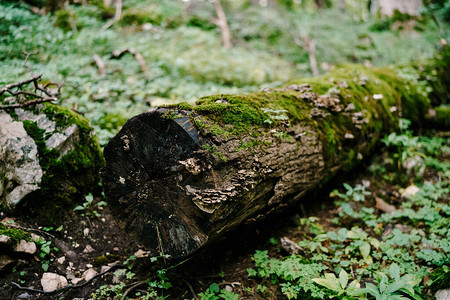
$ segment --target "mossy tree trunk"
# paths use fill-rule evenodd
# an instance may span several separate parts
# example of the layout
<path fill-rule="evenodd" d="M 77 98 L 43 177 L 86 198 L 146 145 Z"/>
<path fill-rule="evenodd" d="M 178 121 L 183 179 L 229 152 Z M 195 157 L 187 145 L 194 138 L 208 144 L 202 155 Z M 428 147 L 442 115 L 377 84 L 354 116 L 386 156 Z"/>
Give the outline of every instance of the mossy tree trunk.
<path fill-rule="evenodd" d="M 110 205 L 117 213 L 122 224 L 155 254 L 162 253 L 178 258 L 186 257 L 246 221 L 256 221 L 292 205 L 308 192 L 317 188 L 326 182 L 340 170 L 347 170 L 368 157 L 382 137 L 396 128 L 401 114 L 418 122 L 422 121 L 429 107 L 428 100 L 419 92 L 423 87 L 404 81 L 391 69 L 371 69 L 351 64 L 322 77 L 295 81 L 281 88 L 244 95 L 218 95 L 201 98 L 194 106 L 185 103 L 153 110 L 131 118 L 106 147 L 104 153 L 107 165 L 101 172 L 103 186 Z"/>

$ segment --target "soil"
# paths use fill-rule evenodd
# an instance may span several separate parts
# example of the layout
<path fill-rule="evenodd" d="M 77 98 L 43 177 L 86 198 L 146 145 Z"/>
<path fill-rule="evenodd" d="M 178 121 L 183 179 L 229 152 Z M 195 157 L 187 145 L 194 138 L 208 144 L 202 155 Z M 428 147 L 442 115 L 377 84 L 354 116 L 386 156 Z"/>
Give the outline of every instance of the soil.
<path fill-rule="evenodd" d="M 338 210 L 328 196 L 331 190 L 346 182 L 353 186 L 368 181 L 372 182 L 368 189 L 372 194 L 364 204 L 373 203 L 375 196 L 390 200 L 391 204 L 401 200 L 395 187 L 374 178 L 365 164 L 348 174 L 343 174 L 318 191 L 308 196 L 296 208 L 255 225 L 243 225 L 209 248 L 202 251 L 187 261 L 177 262 L 161 259 L 153 263 L 147 258 L 137 258 L 132 271 L 137 274 L 130 280 L 115 276 L 113 270 L 97 277 L 84 286 L 72 288 L 53 294 L 45 294 L 22 290 L 11 283 L 16 283 L 23 287 L 41 290 L 40 280 L 44 272 L 41 266 L 43 260 L 39 255 L 39 249 L 34 256 L 15 256 L 16 263 L 0 275 L 0 299 L 90 299 L 92 293 L 102 286 L 117 284 L 117 280 L 127 282 L 125 289 L 130 289 L 128 296 L 138 300 L 135 296 L 140 290 L 145 291 L 146 287 L 141 281 L 157 277 L 157 270 L 162 267 L 175 266 L 168 269 L 166 275 L 173 286 L 167 291 L 168 299 L 199 299 L 197 294 L 206 290 L 210 284 L 215 283 L 240 295 L 240 299 L 286 299 L 277 286 L 267 284 L 268 288 L 263 297 L 255 291 L 261 280 L 247 277 L 247 269 L 254 267 L 252 260 L 255 250 L 268 250 L 271 257 L 286 255 L 280 247 L 279 238 L 286 237 L 296 242 L 303 233 L 299 227 L 299 217 L 317 216 L 325 231 L 332 228 L 331 219 L 337 216 Z M 67 217 L 62 223 L 63 229 L 59 231 L 45 229 L 26 216 L 16 217 L 14 222 L 24 228 L 31 228 L 33 232 L 52 242 L 51 246 L 58 248 L 58 251 L 52 250 L 50 255 L 53 260 L 50 264 L 48 271 L 66 276 L 70 270 L 79 279 L 90 266 L 100 274 L 102 267 L 117 263 L 120 268 L 123 262 L 137 251 L 145 249 L 119 227 L 107 206 L 95 208 L 100 215 L 95 216 L 92 207 L 85 211 L 69 211 Z M 436 180 L 436 173 L 429 170 L 424 175 L 424 180 Z M 64 256 L 66 261 L 59 263 L 55 260 Z M 10 216 L 1 213 L 1 220 Z M 92 247 L 91 252 L 85 250 L 88 245 Z M 101 200 L 96 198 L 94 204 Z"/>

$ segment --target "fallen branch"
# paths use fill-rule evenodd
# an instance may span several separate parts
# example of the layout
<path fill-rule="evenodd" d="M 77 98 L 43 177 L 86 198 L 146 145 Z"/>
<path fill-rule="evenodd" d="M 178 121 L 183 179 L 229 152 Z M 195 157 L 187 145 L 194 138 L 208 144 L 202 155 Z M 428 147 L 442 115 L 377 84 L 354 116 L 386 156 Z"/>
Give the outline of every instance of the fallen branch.
<path fill-rule="evenodd" d="M 19 108 L 42 103 L 47 102 L 56 101 L 60 93 L 61 89 L 64 84 L 49 82 L 44 85 L 39 84 L 39 80 L 42 78 L 42 74 L 38 74 L 28 79 L 18 82 L 6 85 L 0 89 L 0 97 L 5 93 L 9 93 L 12 97 L 7 97 L 4 101 L 16 100 L 18 103 L 0 106 L 0 110 L 15 108 Z M 29 84 L 33 84 L 34 88 L 34 92 L 27 91 L 22 87 Z M 57 91 L 52 91 L 49 87 L 52 86 L 57 86 Z M 34 99 L 28 100 L 23 96 L 35 97 Z M 37 91 L 41 92 L 38 95 Z"/>
<path fill-rule="evenodd" d="M 192 295 L 194 300 L 198 300 L 199 298 L 195 292 L 192 286 L 186 279 L 182 278 L 182 280 L 186 285 L 189 289 Z"/>
<path fill-rule="evenodd" d="M 17 87 L 21 88 L 24 85 L 29 84 L 38 80 L 42 77 L 42 74 L 38 74 L 40 75 L 36 75 L 31 78 L 20 82 L 14 83 L 7 85 L 0 89 L 0 96 L 4 94 L 6 92 L 11 93 L 9 94 L 14 95 L 14 92 L 10 89 Z"/>
<path fill-rule="evenodd" d="M 17 288 L 17 289 L 29 292 L 35 293 L 46 294 L 46 295 L 53 294 L 65 291 L 65 290 L 72 289 L 81 288 L 89 284 L 94 280 L 97 278 L 102 276 L 109 272 L 110 272 L 116 269 L 122 269 L 127 268 L 119 263 L 113 265 L 107 270 L 94 276 L 89 280 L 77 285 L 69 285 L 59 289 L 52 291 L 46 291 L 25 287 L 23 287 L 18 284 L 14 282 L 10 283 Z"/>
<path fill-rule="evenodd" d="M 103 61 L 99 55 L 97 54 L 96 53 L 93 57 L 93 59 L 97 66 L 98 70 L 98 74 L 102 76 L 106 75 L 105 74 L 105 65 Z"/>
<path fill-rule="evenodd" d="M 124 54 L 129 53 L 133 54 L 138 62 L 140 66 L 142 72 L 145 73 L 148 71 L 148 68 L 146 64 L 145 60 L 141 54 L 140 53 L 140 52 L 133 48 L 127 48 L 129 47 L 118 50 L 113 51 L 111 58 L 114 59 L 120 59 Z"/>
<path fill-rule="evenodd" d="M 140 282 L 136 282 L 131 285 L 124 293 L 121 298 L 121 300 L 125 300 L 126 299 L 128 294 L 136 288 L 145 284 L 146 284 L 146 281 L 138 281 Z"/>
<path fill-rule="evenodd" d="M 44 98 L 42 99 L 33 99 L 23 103 L 20 103 L 8 105 L 0 106 L 0 110 L 15 108 L 20 108 L 32 105 L 34 105 L 47 102 L 55 101 L 58 99 L 56 98 Z"/>

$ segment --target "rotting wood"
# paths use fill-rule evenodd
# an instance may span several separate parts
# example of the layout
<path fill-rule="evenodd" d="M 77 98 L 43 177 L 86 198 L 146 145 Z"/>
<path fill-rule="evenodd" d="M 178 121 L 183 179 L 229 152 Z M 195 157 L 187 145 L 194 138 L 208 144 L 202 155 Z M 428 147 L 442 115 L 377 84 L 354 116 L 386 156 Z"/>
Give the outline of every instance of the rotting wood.
<path fill-rule="evenodd" d="M 318 78 L 295 81 L 281 88 L 244 95 L 218 95 L 201 98 L 195 105 L 183 104 L 158 108 L 131 118 L 105 148 L 106 167 L 101 170 L 101 177 L 107 200 L 122 225 L 151 251 L 151 255 L 165 254 L 177 258 L 187 257 L 206 245 L 218 239 L 244 222 L 254 222 L 292 205 L 300 200 L 309 192 L 321 186 L 341 170 L 348 170 L 371 154 L 384 135 L 396 128 L 400 114 L 420 123 L 429 107 L 428 100 L 418 92 L 414 84 L 400 79 L 392 69 L 375 69 L 351 65 Z"/>

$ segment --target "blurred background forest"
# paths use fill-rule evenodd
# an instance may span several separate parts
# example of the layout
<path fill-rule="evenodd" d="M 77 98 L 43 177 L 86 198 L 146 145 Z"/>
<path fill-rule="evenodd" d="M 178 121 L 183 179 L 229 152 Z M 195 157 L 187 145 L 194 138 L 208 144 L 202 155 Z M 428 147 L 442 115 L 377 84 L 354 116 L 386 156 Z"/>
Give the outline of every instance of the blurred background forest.
<path fill-rule="evenodd" d="M 183 101 L 192 102 L 204 95 L 248 92 L 276 86 L 290 79 L 324 73 L 335 65 L 349 62 L 378 66 L 406 63 L 430 58 L 441 45 L 450 39 L 450 2 L 445 0 L 428 0 L 415 10 L 402 12 L 385 6 L 384 2 L 391 3 L 404 1 L 334 0 L 223 0 L 219 2 L 204 0 L 150 0 L 102 1 L 76 0 L 67 1 L 41 0 L 0 1 L 0 55 L 1 85 L 27 78 L 32 74 L 43 74 L 46 80 L 65 84 L 60 99 L 61 104 L 76 109 L 90 119 L 103 146 L 128 118 L 153 106 Z M 224 39 L 224 19 L 228 25 L 229 37 Z"/>

